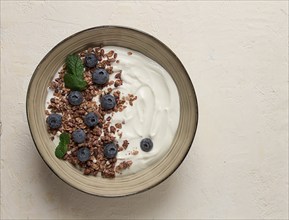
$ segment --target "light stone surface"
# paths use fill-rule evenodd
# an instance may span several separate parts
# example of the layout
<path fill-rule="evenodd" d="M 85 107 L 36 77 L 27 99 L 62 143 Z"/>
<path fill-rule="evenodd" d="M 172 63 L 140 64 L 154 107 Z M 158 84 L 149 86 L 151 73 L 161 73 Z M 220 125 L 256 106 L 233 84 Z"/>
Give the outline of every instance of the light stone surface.
<path fill-rule="evenodd" d="M 213 1 L 154 2 L 80 1 L 44 1 L 18 2 L 1 1 L 1 118 L 2 124 L 1 147 L 1 219 L 8 219 L 193 219 L 288 219 L 288 1 L 235 1 L 231 2 Z M 28 83 L 36 66 L 49 50 L 67 36 L 84 29 L 105 24 L 128 26 L 142 30 L 155 36 L 169 46 L 181 60 L 189 73 L 197 93 L 199 105 L 199 124 L 195 140 L 189 154 L 176 172 L 163 183 L 147 192 L 124 198 L 111 199 L 94 197 L 75 190 L 63 182 L 50 171 L 37 152 L 30 135 L 27 123 L 25 109 L 25 100 Z"/>

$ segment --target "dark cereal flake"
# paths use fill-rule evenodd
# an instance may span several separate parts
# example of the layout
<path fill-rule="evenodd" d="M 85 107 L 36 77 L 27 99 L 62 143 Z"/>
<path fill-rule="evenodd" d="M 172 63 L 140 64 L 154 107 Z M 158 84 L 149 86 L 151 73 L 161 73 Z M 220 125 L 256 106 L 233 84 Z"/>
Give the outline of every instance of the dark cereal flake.
<path fill-rule="evenodd" d="M 121 173 L 121 171 L 126 169 L 130 167 L 133 163 L 130 159 L 129 161 L 125 161 L 121 162 L 117 167 L 116 165 L 115 172 L 120 173 Z"/>
<path fill-rule="evenodd" d="M 123 143 L 122 147 L 125 149 L 127 149 L 127 148 L 129 144 L 128 140 L 124 140 Z"/>
<path fill-rule="evenodd" d="M 116 130 L 117 129 L 113 126 L 110 127 L 110 132 L 114 134 L 115 134 Z"/>
<path fill-rule="evenodd" d="M 122 80 L 119 79 L 115 81 L 114 86 L 117 87 L 118 87 L 122 85 Z"/>
<path fill-rule="evenodd" d="M 113 92 L 113 95 L 117 100 L 118 98 L 119 100 L 120 95 L 120 91 L 117 90 Z M 118 99 L 119 104 L 120 102 Z M 123 102 L 123 104 L 124 104 L 124 103 Z"/>
<path fill-rule="evenodd" d="M 122 129 L 122 124 L 121 123 L 117 123 L 116 122 L 115 127 L 120 129 L 121 127 Z"/>
<path fill-rule="evenodd" d="M 134 150 L 130 153 L 133 155 L 137 155 L 139 152 L 140 151 Z"/>
<path fill-rule="evenodd" d="M 116 74 L 115 77 L 117 79 L 121 79 L 121 72 L 120 72 Z"/>

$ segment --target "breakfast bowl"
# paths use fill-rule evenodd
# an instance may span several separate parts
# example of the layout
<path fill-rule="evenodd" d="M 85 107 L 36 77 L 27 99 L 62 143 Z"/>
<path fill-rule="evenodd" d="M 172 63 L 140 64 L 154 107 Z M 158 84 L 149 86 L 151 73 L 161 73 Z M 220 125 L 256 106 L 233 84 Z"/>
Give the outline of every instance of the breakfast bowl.
<path fill-rule="evenodd" d="M 196 132 L 198 119 L 198 111 L 197 100 L 193 85 L 184 67 L 181 62 L 171 50 L 159 40 L 148 34 L 131 28 L 115 26 L 101 26 L 84 30 L 73 35 L 67 38 L 54 47 L 42 60 L 37 67 L 31 79 L 27 93 L 26 104 L 27 117 L 30 131 L 36 147 L 40 155 L 48 166 L 58 177 L 71 186 L 81 191 L 94 195 L 105 197 L 118 197 L 130 195 L 145 191 L 157 185 L 169 177 L 179 166 L 186 156 L 192 144 Z M 119 175 L 114 178 L 103 178 L 100 176 L 85 175 L 65 160 L 58 159 L 55 155 L 55 144 L 47 132 L 46 107 L 48 92 L 47 88 L 55 77 L 55 75 L 63 65 L 68 55 L 79 53 L 87 48 L 100 47 L 121 47 L 142 54 L 160 65 L 166 72 L 175 84 L 178 95 L 176 106 L 179 106 L 179 111 L 178 122 L 175 126 L 175 131 L 171 141 L 167 146 L 167 151 L 156 161 L 136 172 L 133 172 L 128 175 Z M 145 112 L 145 108 L 139 108 L 139 111 Z M 161 83 L 159 87 L 164 86 Z"/>

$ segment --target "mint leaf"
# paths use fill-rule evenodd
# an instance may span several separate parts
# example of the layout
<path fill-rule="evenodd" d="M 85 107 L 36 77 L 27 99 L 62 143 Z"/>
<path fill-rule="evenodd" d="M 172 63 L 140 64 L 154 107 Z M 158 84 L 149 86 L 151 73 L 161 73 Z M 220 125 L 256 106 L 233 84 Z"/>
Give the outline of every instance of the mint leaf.
<path fill-rule="evenodd" d="M 73 90 L 81 91 L 85 89 L 87 85 L 87 82 L 84 80 L 74 75 L 70 74 L 65 74 L 64 77 L 65 87 L 69 88 Z"/>
<path fill-rule="evenodd" d="M 55 154 L 57 158 L 62 159 L 66 153 L 67 152 L 62 151 L 60 148 L 56 148 L 55 150 Z"/>
<path fill-rule="evenodd" d="M 68 55 L 66 59 L 66 63 L 67 73 L 75 75 L 82 75 L 84 68 L 82 61 L 79 56 L 75 55 L 71 54 L 73 55 Z"/>
<path fill-rule="evenodd" d="M 65 61 L 66 63 L 66 74 L 64 75 L 64 79 L 65 87 L 69 88 L 73 90 L 77 90 L 80 91 L 85 89 L 87 85 L 87 83 L 84 79 L 83 73 L 84 71 L 84 67 L 82 61 L 78 55 L 68 55 Z"/>
<path fill-rule="evenodd" d="M 70 135 L 67 133 L 65 132 L 61 134 L 60 137 L 60 143 L 67 144 L 65 145 L 69 144 L 70 140 Z"/>
<path fill-rule="evenodd" d="M 67 133 L 62 133 L 60 136 L 60 141 L 58 145 L 55 150 L 55 156 L 60 159 L 63 158 L 67 151 L 67 145 L 69 144 L 70 138 L 69 134 Z"/>

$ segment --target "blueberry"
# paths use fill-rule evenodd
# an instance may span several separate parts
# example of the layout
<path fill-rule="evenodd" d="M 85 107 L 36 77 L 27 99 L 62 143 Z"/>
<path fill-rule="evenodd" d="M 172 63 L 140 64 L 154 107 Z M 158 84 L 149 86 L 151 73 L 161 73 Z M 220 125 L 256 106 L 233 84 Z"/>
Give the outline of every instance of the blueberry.
<path fill-rule="evenodd" d="M 107 95 L 102 96 L 101 101 L 101 107 L 105 110 L 109 110 L 114 108 L 116 104 L 116 102 L 115 97 L 109 94 L 105 94 Z"/>
<path fill-rule="evenodd" d="M 110 159 L 115 157 L 116 156 L 118 151 L 116 145 L 114 143 L 110 143 L 104 146 L 104 155 L 105 157 Z"/>
<path fill-rule="evenodd" d="M 145 138 L 141 140 L 140 145 L 141 149 L 145 152 L 147 152 L 151 151 L 152 147 L 153 149 L 153 144 L 152 140 L 148 138 Z"/>
<path fill-rule="evenodd" d="M 60 127 L 61 127 L 62 121 L 62 116 L 58 114 L 52 113 L 54 114 L 51 114 L 47 117 L 46 122 L 51 129 L 56 129 Z"/>
<path fill-rule="evenodd" d="M 98 116 L 93 112 L 89 112 L 89 113 L 85 115 L 84 119 L 84 123 L 89 127 L 93 127 L 97 125 L 98 123 Z"/>
<path fill-rule="evenodd" d="M 79 144 L 84 142 L 86 138 L 86 136 L 85 132 L 81 129 L 79 129 L 75 130 L 72 134 L 72 137 L 74 141 L 74 142 Z"/>
<path fill-rule="evenodd" d="M 71 91 L 68 96 L 68 100 L 71 105 L 80 105 L 83 101 L 83 96 L 81 92 L 77 91 Z"/>
<path fill-rule="evenodd" d="M 91 68 L 96 66 L 98 62 L 98 61 L 97 57 L 93 54 L 88 54 L 87 56 L 86 54 L 85 60 L 84 62 L 86 67 Z"/>
<path fill-rule="evenodd" d="M 90 152 L 89 148 L 85 147 L 81 148 L 80 148 L 77 153 L 77 157 L 79 161 L 84 162 L 88 160 L 89 160 L 90 156 Z"/>
<path fill-rule="evenodd" d="M 108 82 L 109 78 L 109 75 L 105 69 L 96 69 L 92 74 L 92 80 L 94 84 L 102 85 Z"/>

